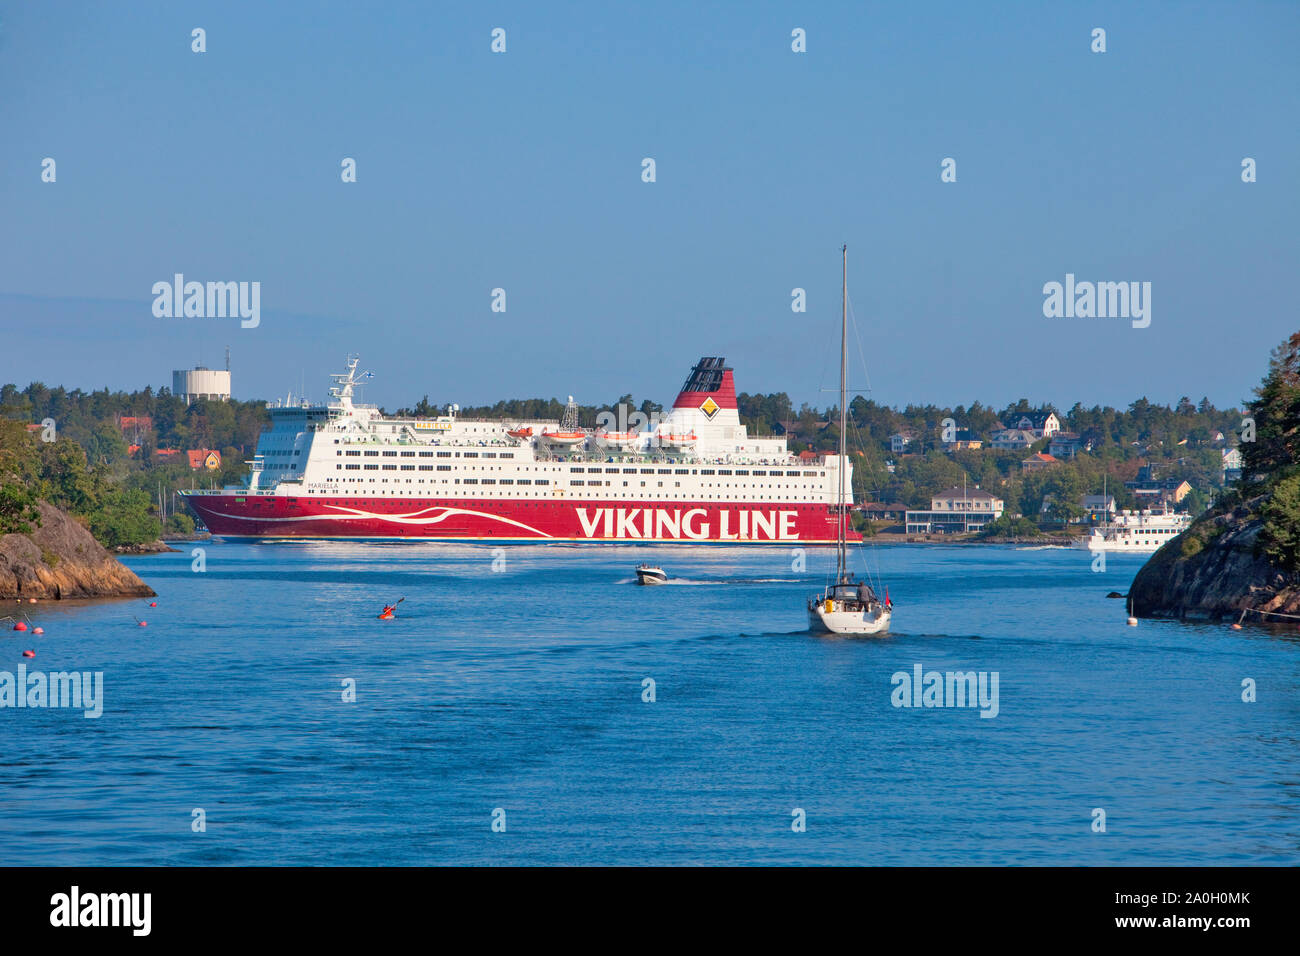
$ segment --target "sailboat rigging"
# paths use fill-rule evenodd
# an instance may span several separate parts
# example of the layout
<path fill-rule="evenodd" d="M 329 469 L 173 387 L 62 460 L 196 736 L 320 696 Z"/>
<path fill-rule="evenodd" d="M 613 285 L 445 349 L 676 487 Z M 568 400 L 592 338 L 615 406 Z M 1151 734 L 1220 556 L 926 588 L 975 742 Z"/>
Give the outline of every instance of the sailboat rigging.
<path fill-rule="evenodd" d="M 882 635 L 888 632 L 892 616 L 892 605 L 888 598 L 882 603 L 868 583 L 855 580 L 848 566 L 847 540 L 848 510 L 846 506 L 845 486 L 849 467 L 846 451 L 847 407 L 847 245 L 842 247 L 842 311 L 840 385 L 839 457 L 837 507 L 836 573 L 834 583 L 808 600 L 807 608 L 810 628 L 815 631 L 851 635 Z"/>

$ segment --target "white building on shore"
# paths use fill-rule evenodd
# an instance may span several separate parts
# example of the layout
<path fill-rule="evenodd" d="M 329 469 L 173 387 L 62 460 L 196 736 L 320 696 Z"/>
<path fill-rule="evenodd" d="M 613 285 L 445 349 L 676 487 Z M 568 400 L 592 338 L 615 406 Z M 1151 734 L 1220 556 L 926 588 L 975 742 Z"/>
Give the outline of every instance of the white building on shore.
<path fill-rule="evenodd" d="M 908 533 L 961 533 L 981 530 L 989 523 L 1002 515 L 1004 511 L 1004 500 L 981 489 L 977 485 L 966 488 L 955 486 L 932 496 L 930 511 L 906 511 L 905 528 Z"/>

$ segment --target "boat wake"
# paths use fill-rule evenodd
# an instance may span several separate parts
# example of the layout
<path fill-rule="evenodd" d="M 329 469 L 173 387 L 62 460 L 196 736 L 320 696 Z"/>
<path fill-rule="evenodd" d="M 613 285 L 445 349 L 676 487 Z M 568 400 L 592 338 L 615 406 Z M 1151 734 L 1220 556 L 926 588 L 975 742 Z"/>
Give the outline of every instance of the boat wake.
<path fill-rule="evenodd" d="M 798 583 L 803 579 L 795 578 L 753 578 L 731 579 L 704 579 L 670 578 L 656 586 L 729 586 L 774 583 Z M 621 579 L 615 583 L 623 584 L 637 584 L 636 576 L 628 578 Z"/>

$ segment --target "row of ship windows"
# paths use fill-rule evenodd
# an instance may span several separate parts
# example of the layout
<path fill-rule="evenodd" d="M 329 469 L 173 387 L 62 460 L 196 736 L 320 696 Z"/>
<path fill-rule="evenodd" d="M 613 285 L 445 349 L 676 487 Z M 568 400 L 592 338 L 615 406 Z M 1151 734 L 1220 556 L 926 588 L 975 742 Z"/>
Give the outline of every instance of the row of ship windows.
<path fill-rule="evenodd" d="M 481 483 L 487 485 L 499 484 L 506 485 L 514 484 L 527 485 L 531 484 L 544 485 L 550 485 L 549 479 L 486 479 L 475 479 L 468 478 L 464 479 L 456 479 L 454 483 L 477 484 Z M 404 466 L 402 470 L 411 470 L 411 466 Z M 354 469 L 359 466 L 349 465 L 348 469 Z M 421 470 L 430 470 L 423 465 Z M 366 466 L 369 470 L 377 466 Z M 380 480 L 387 482 L 389 479 L 385 478 Z M 369 479 L 373 481 L 376 479 Z"/>
<path fill-rule="evenodd" d="M 783 472 L 779 470 L 724 469 L 650 468 L 619 468 L 611 467 L 586 469 L 581 467 L 569 467 L 569 473 L 616 474 L 638 474 L 685 475 L 689 474 L 731 476 L 766 476 L 809 477 L 824 477 L 824 472 L 789 470 Z"/>
<path fill-rule="evenodd" d="M 357 470 L 372 470 L 431 471 L 451 471 L 452 465 L 409 465 L 347 464 L 336 465 L 336 469 Z M 456 479 L 456 483 L 473 484 L 512 484 L 516 483 L 523 484 L 533 483 L 531 479 L 485 478 L 464 478 Z M 568 484 L 572 486 L 610 486 L 610 480 L 569 479 Z M 718 483 L 718 487 L 730 487 L 746 488 L 750 487 L 749 483 Z M 814 486 L 804 485 L 783 485 L 780 487 L 807 489 Z M 773 487 L 769 482 L 752 487 Z M 549 484 L 547 480 L 537 479 L 536 484 Z M 701 487 L 714 487 L 714 483 L 704 483 Z M 674 487 L 680 487 L 681 482 L 674 482 Z M 706 470 L 702 473 L 710 475 L 714 472 Z M 662 487 L 664 482 L 657 482 L 658 487 Z M 629 484 L 625 481 L 621 484 L 625 487 Z M 649 474 L 654 472 L 648 470 L 643 472 Z M 640 485 L 644 487 L 646 482 L 642 481 Z"/>
<path fill-rule="evenodd" d="M 432 457 L 447 458 L 455 457 L 472 458 L 494 458 L 511 459 L 515 457 L 513 452 L 473 452 L 455 453 L 448 451 L 389 451 L 369 450 L 336 450 L 336 456 L 393 457 L 417 457 L 428 458 Z"/>
<path fill-rule="evenodd" d="M 749 476 L 824 477 L 825 472 L 788 470 L 729 469 L 645 468 L 611 467 L 599 468 L 569 467 L 569 474 L 589 473 L 624 474 L 726 475 Z M 453 457 L 453 453 L 443 451 L 435 452 L 352 450 L 338 450 L 336 456 L 397 457 L 435 457 L 448 458 Z M 474 458 L 496 458 L 513 459 L 514 453 L 466 452 L 462 455 L 456 452 L 455 457 Z M 557 466 L 551 470 L 560 470 Z"/>
<path fill-rule="evenodd" d="M 825 472 L 792 470 L 722 469 L 700 468 L 695 469 L 681 468 L 647 468 L 613 467 L 597 468 L 569 467 L 569 474 L 639 474 L 678 475 L 780 477 L 825 477 Z M 401 457 L 416 457 L 416 452 L 400 452 Z M 359 451 L 346 451 L 348 456 L 358 456 L 364 454 Z M 392 457 L 397 456 L 399 452 L 383 452 L 383 456 Z M 420 452 L 418 457 L 433 457 L 434 453 Z M 378 456 L 380 452 L 366 451 L 366 456 Z M 440 465 L 438 470 L 450 470 L 450 465 Z M 447 457 L 450 453 L 438 452 L 438 457 Z M 415 466 L 402 465 L 403 470 L 408 470 Z M 553 466 L 549 470 L 558 471 L 559 467 Z M 421 470 L 428 470 L 429 466 L 420 466 Z M 503 453 L 500 457 L 514 457 Z M 386 470 L 395 466 L 385 465 Z M 490 453 L 484 457 L 495 457 Z M 375 465 L 364 466 L 373 469 Z M 472 457 L 471 453 L 467 453 L 466 457 Z M 349 469 L 357 465 L 347 465 Z M 541 465 L 537 470 L 544 470 Z"/>
<path fill-rule="evenodd" d="M 462 428 L 463 433 L 479 433 L 504 435 L 508 429 L 498 426 L 498 427 L 470 428 Z M 406 428 L 403 426 L 393 426 L 385 428 L 381 427 L 373 429 L 373 433 L 377 434 L 382 431 L 391 435 L 401 435 Z M 339 443 L 339 439 L 334 439 L 334 443 Z M 445 429 L 434 429 L 438 431 L 445 431 Z M 546 424 L 555 424 L 553 421 Z M 426 428 L 420 430 L 430 430 Z"/>

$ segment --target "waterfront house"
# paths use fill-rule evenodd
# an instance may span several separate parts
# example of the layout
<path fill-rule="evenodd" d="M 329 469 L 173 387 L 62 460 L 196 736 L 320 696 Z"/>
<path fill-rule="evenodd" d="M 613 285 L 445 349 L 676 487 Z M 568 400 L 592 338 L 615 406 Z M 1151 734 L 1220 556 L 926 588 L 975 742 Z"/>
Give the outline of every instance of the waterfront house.
<path fill-rule="evenodd" d="M 1110 495 L 1084 495 L 1081 500 L 1081 506 L 1087 513 L 1089 518 L 1096 521 L 1102 521 L 1107 520 L 1116 513 L 1116 506 L 1114 497 Z"/>
<path fill-rule="evenodd" d="M 1001 516 L 1004 510 L 1003 500 L 975 485 L 967 487 L 955 486 L 932 496 L 930 510 L 907 510 L 905 517 L 905 528 L 908 533 L 960 533 L 980 530 L 987 524 Z"/>

